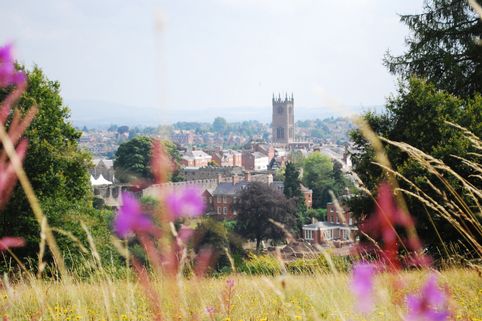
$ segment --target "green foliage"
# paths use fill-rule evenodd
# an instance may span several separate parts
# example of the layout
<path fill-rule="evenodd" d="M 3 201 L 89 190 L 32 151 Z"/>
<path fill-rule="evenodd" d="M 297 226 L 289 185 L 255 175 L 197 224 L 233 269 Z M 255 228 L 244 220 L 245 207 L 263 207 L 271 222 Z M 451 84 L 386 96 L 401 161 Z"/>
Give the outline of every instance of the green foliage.
<path fill-rule="evenodd" d="M 152 141 L 151 138 L 144 136 L 138 136 L 120 145 L 116 153 L 116 157 L 114 162 L 117 178 L 122 182 L 128 182 L 137 179 L 144 179 L 149 181 L 153 179 L 150 166 Z"/>
<path fill-rule="evenodd" d="M 407 52 L 400 56 L 396 57 L 386 54 L 385 63 L 391 72 L 407 79 L 412 76 L 420 76 L 435 84 L 438 89 L 442 89 L 459 96 L 464 97 L 474 96 L 475 93 L 481 93 L 482 87 L 482 48 L 476 39 L 482 37 L 482 22 L 469 5 L 468 1 L 456 0 L 425 0 L 423 13 L 408 15 L 401 15 L 401 21 L 410 28 L 411 34 L 406 40 L 408 48 Z"/>
<path fill-rule="evenodd" d="M 299 171 L 293 163 L 289 162 L 285 165 L 284 188 L 283 192 L 287 199 L 292 199 L 296 203 L 297 213 L 297 230 L 298 234 L 301 234 L 303 224 L 307 223 L 306 214 L 306 206 L 304 196 L 301 190 L 300 174 Z"/>
<path fill-rule="evenodd" d="M 231 265 L 229 260 L 228 253 L 242 253 L 242 243 L 240 239 L 235 237 L 234 235 L 225 223 L 211 218 L 204 218 L 197 224 L 191 243 L 194 250 L 197 254 L 202 249 L 207 247 L 212 249 L 214 254 L 215 262 L 214 270 L 219 271 L 225 269 L 230 269 Z"/>
<path fill-rule="evenodd" d="M 349 256 L 329 256 L 329 259 L 333 265 L 333 267 L 331 267 L 326 257 L 320 254 L 316 258 L 310 259 L 303 258 L 295 260 L 286 264 L 286 268 L 289 273 L 294 274 L 306 274 L 327 273 L 332 272 L 332 268 L 333 269 L 338 272 L 346 272 L 350 270 L 352 264 L 351 260 Z"/>
<path fill-rule="evenodd" d="M 145 136 L 137 136 L 132 139 L 120 145 L 116 153 L 116 157 L 114 161 L 114 165 L 117 177 L 121 182 L 130 182 L 136 179 L 141 179 L 149 181 L 152 181 L 153 178 L 151 170 L 151 158 L 152 138 Z M 181 156 L 174 143 L 167 141 L 162 141 L 163 144 L 171 160 L 175 164 L 175 169 L 170 179 L 175 182 L 183 179 L 179 170 L 179 164 Z"/>
<path fill-rule="evenodd" d="M 224 118 L 220 117 L 216 117 L 212 125 L 212 130 L 219 133 L 223 133 L 228 129 L 228 125 L 227 122 Z"/>
<path fill-rule="evenodd" d="M 284 195 L 262 183 L 254 182 L 241 192 L 234 206 L 238 212 L 236 228 L 236 232 L 243 237 L 256 241 L 256 247 L 259 251 L 262 240 L 272 239 L 276 241 L 284 239 L 286 232 L 269 220 L 276 222 L 284 225 L 285 229 L 290 230 L 296 225 L 296 210 L 293 202 L 286 199 Z"/>
<path fill-rule="evenodd" d="M 270 255 L 259 255 L 249 254 L 248 258 L 243 263 L 240 268 L 240 272 L 250 275 L 266 275 L 273 276 L 281 274 L 282 270 L 281 262 L 274 257 Z"/>
<path fill-rule="evenodd" d="M 326 219 L 326 208 L 321 208 L 317 209 L 311 208 L 306 210 L 306 217 L 310 219 L 313 218 L 319 221 L 325 221 Z"/>
<path fill-rule="evenodd" d="M 24 168 L 36 194 L 40 201 L 42 206 L 46 208 L 45 214 L 53 227 L 62 228 L 67 227 L 71 222 L 64 217 L 65 213 L 80 207 L 90 210 L 92 202 L 92 197 L 88 169 L 91 164 L 90 155 L 78 149 L 78 140 L 81 133 L 74 128 L 68 120 L 69 116 L 69 110 L 64 104 L 60 95 L 60 83 L 48 79 L 40 68 L 34 66 L 33 70 L 27 72 L 28 86 L 17 105 L 17 109 L 24 113 L 34 105 L 38 107 L 38 114 L 24 135 L 30 142 L 24 164 Z M 26 239 L 27 245 L 15 252 L 20 258 L 36 257 L 39 242 L 40 230 L 21 187 L 16 186 L 11 199 L 1 214 L 0 235 L 22 236 Z M 0 89 L 0 101 L 6 97 L 10 89 Z M 78 222 L 82 217 L 69 217 L 74 222 Z M 66 207 L 50 206 L 53 204 L 62 204 Z"/>
<path fill-rule="evenodd" d="M 402 84 L 397 95 L 390 98 L 387 105 L 387 111 L 382 114 L 366 114 L 365 119 L 377 134 L 393 141 L 404 142 L 442 161 L 474 186 L 480 186 L 480 182 L 473 177 L 473 170 L 454 157 L 456 155 L 478 162 L 471 153 L 475 151 L 468 140 L 461 131 L 450 126 L 445 121 L 458 123 L 472 131 L 477 136 L 481 137 L 482 107 L 482 100 L 479 94 L 472 99 L 464 100 L 446 92 L 438 90 L 434 85 L 417 78 L 413 78 L 406 84 Z M 445 188 L 440 179 L 429 172 L 420 164 L 396 147 L 387 144 L 385 149 L 394 169 L 416 184 L 439 204 L 445 204 L 444 195 L 435 191 L 432 186 L 441 191 Z M 428 246 L 435 245 L 439 240 L 430 220 L 432 220 L 443 237 L 444 242 L 459 239 L 459 234 L 455 232 L 453 225 L 443 219 L 435 212 L 413 197 L 408 197 L 408 204 L 410 212 L 416 219 L 418 232 Z M 384 178 L 381 169 L 372 163 L 374 159 L 374 152 L 360 132 L 353 132 L 352 137 L 356 148 L 352 158 L 354 170 L 370 190 L 375 193 L 379 182 Z M 351 200 L 351 207 L 355 215 L 362 216 L 373 207 L 371 200 L 365 196 L 360 195 Z M 467 196 L 459 182 L 449 175 L 445 178 L 459 194 Z M 410 191 L 416 192 L 410 185 L 400 180 L 401 187 Z"/>
<path fill-rule="evenodd" d="M 305 158 L 303 165 L 303 184 L 313 190 L 313 207 L 317 208 L 320 207 L 325 207 L 327 202 L 331 200 L 329 193 L 329 190 L 333 188 L 334 184 L 333 173 L 333 163 L 329 157 L 318 152 L 314 152 Z"/>

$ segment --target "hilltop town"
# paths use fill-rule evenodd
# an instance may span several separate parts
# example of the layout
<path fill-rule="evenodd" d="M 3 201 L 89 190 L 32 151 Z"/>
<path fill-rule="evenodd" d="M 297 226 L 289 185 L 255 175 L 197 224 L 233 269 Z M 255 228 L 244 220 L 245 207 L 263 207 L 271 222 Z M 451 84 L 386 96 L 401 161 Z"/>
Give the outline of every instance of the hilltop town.
<path fill-rule="evenodd" d="M 84 131 L 80 144 L 95 156 L 94 165 L 91 171 L 91 181 L 98 204 L 115 208 L 121 205 L 121 191 L 135 189 L 138 197 L 155 197 L 159 186 L 148 184 L 139 191 L 132 187 L 132 183 L 118 178 L 114 164 L 115 157 L 118 146 L 140 136 L 167 139 L 173 143 L 179 155 L 179 178 L 174 182 L 167 183 L 168 187 L 173 189 L 189 186 L 196 186 L 200 188 L 206 205 L 205 214 L 220 220 L 236 220 L 237 213 L 234 205 L 239 194 L 245 187 L 253 182 L 261 182 L 282 193 L 284 189 L 283 170 L 288 162 L 298 163 L 311 154 L 317 152 L 329 157 L 340 170 L 347 181 L 353 186 L 355 181 L 352 176 L 348 135 L 353 126 L 349 120 L 343 118 L 295 122 L 295 101 L 292 95 L 273 96 L 271 109 L 267 108 L 265 112 L 272 112 L 272 124 L 262 124 L 256 121 L 248 121 L 240 123 L 228 123 L 221 117 L 216 118 L 212 124 L 194 123 L 177 123 L 172 126 L 156 128 L 130 129 L 126 126 L 112 126 L 106 131 Z M 313 190 L 301 183 L 301 188 L 306 209 L 320 212 L 303 225 L 301 236 L 305 242 L 339 247 L 352 244 L 356 239 L 356 224 L 346 205 L 336 206 L 331 200 L 323 203 L 322 208 L 313 209 Z M 340 202 L 351 196 L 348 190 L 336 196 Z"/>

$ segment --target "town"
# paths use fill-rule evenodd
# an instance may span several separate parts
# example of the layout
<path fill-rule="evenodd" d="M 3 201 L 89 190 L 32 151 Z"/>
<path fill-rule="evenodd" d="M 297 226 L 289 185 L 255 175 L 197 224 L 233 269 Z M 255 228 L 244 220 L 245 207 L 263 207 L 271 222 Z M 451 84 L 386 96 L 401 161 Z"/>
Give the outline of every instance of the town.
<path fill-rule="evenodd" d="M 178 176 L 175 182 L 168 183 L 163 188 L 177 189 L 189 186 L 196 186 L 201 189 L 205 205 L 205 215 L 220 220 L 236 220 L 237 213 L 235 204 L 240 192 L 252 182 L 260 182 L 281 193 L 284 191 L 284 177 L 282 173 L 288 162 L 296 163 L 302 168 L 302 160 L 314 153 L 324 154 L 338 168 L 348 183 L 344 190 L 335 196 L 335 200 L 314 203 L 322 213 L 308 218 L 299 234 L 300 240 L 307 243 L 339 248 L 353 245 L 357 238 L 356 221 L 343 201 L 348 199 L 355 186 L 356 181 L 351 170 L 350 149 L 348 135 L 353 126 L 348 119 L 328 119 L 324 121 L 306 122 L 295 122 L 295 107 L 293 95 L 273 96 L 271 110 L 267 107 L 265 112 L 272 112 L 272 125 L 258 123 L 254 121 L 241 123 L 237 126 L 231 126 L 221 117 L 216 118 L 210 128 L 202 130 L 202 124 L 177 124 L 178 129 L 171 129 L 168 138 L 179 153 Z M 115 208 L 122 206 L 121 191 L 135 191 L 139 197 L 156 197 L 159 186 L 154 184 L 145 186 L 140 190 L 129 181 L 120 179 L 116 171 L 114 159 L 104 158 L 94 158 L 94 166 L 91 170 L 91 180 L 97 205 Z M 158 131 L 151 129 L 130 131 L 127 126 L 113 126 L 107 131 L 85 131 L 79 142 L 96 156 L 116 155 L 115 149 L 137 137 L 164 138 Z M 313 210 L 313 190 L 306 186 L 300 184 L 306 210 Z M 320 129 L 312 128 L 317 122 L 324 130 L 324 135 L 319 134 Z M 310 246 L 309 251 L 313 252 L 315 248 Z"/>

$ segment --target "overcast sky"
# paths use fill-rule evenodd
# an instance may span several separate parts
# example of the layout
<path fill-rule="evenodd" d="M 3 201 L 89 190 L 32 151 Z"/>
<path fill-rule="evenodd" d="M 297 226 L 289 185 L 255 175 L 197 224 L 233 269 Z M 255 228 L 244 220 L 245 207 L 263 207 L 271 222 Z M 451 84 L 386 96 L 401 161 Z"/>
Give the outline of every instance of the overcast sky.
<path fill-rule="evenodd" d="M 20 61 L 30 66 L 35 63 L 42 67 L 50 78 L 61 82 L 63 96 L 68 100 L 100 101 L 142 107 L 160 107 L 178 111 L 194 109 L 269 106 L 272 92 L 293 92 L 297 106 L 312 107 L 352 107 L 382 105 L 388 94 L 394 90 L 396 79 L 382 66 L 382 59 L 387 48 L 396 53 L 402 52 L 407 29 L 399 22 L 398 14 L 420 12 L 423 0 L 157 0 L 84 0 L 78 1 L 54 0 L 0 1 L 0 42 L 14 41 Z"/>

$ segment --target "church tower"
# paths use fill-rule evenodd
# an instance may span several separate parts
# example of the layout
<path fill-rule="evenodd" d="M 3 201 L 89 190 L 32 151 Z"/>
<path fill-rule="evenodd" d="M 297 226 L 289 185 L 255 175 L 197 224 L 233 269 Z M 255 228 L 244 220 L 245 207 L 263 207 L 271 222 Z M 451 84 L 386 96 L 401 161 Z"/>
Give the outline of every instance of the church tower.
<path fill-rule="evenodd" d="M 273 144 L 288 144 L 294 142 L 294 102 L 293 93 L 290 98 L 286 93 L 284 100 L 279 94 L 277 98 L 273 95 L 272 102 L 272 140 Z"/>

